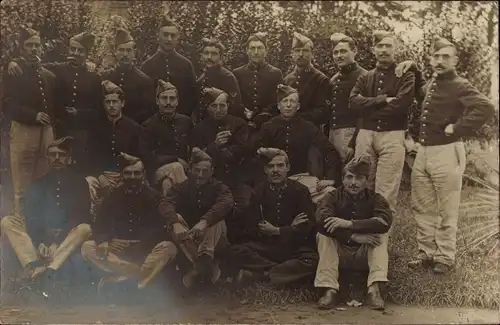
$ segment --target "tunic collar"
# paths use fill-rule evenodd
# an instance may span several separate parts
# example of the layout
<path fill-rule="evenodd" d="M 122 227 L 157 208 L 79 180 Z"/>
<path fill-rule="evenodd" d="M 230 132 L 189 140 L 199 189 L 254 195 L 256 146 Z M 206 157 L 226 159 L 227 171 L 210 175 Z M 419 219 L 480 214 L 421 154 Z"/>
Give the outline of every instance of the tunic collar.
<path fill-rule="evenodd" d="M 452 70 L 442 74 L 437 74 L 436 77 L 437 80 L 451 80 L 457 77 L 458 75 L 455 69 Z"/>
<path fill-rule="evenodd" d="M 285 180 L 282 184 L 274 185 L 273 183 L 269 182 L 269 187 L 271 191 L 280 193 L 284 191 L 287 188 L 288 184 L 287 180 Z"/>
<path fill-rule="evenodd" d="M 268 63 L 265 61 L 262 62 L 258 64 L 251 61 L 249 61 L 248 65 L 247 65 L 249 69 L 256 71 L 258 71 L 268 66 Z"/>
<path fill-rule="evenodd" d="M 379 71 L 388 71 L 396 68 L 396 62 L 392 62 L 392 63 L 386 66 L 380 65 L 377 61 L 376 68 Z"/>
<path fill-rule="evenodd" d="M 355 195 L 350 194 L 345 188 L 346 187 L 342 186 L 342 191 L 345 195 L 350 201 L 357 202 L 364 199 L 366 195 L 366 189 L 364 189 L 357 194 Z"/>
<path fill-rule="evenodd" d="M 313 68 L 312 62 L 310 65 L 301 71 L 299 70 L 298 66 L 295 66 L 294 71 L 296 74 L 307 73 L 311 73 L 309 72 L 313 71 L 314 67 Z"/>
<path fill-rule="evenodd" d="M 173 112 L 175 113 L 171 116 L 167 116 L 160 113 L 158 113 L 159 115 L 160 120 L 161 120 L 167 123 L 171 123 L 175 120 L 177 113 L 178 112 Z"/>
<path fill-rule="evenodd" d="M 359 66 L 357 62 L 354 62 L 352 63 L 340 68 L 340 72 L 343 74 L 348 74 L 358 69 Z"/>

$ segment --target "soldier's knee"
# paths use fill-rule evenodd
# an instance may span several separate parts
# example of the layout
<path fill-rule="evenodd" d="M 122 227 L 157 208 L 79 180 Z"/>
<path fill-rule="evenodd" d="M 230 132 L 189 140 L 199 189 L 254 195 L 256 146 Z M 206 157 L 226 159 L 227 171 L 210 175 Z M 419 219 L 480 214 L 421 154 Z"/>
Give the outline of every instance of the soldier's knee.
<path fill-rule="evenodd" d="M 171 170 L 176 172 L 180 172 L 182 171 L 183 173 L 184 169 L 183 165 L 179 162 L 174 162 L 170 164 L 169 165 Z"/>
<path fill-rule="evenodd" d="M 177 247 L 173 242 L 167 241 L 163 241 L 159 243 L 156 247 L 162 250 L 162 251 L 165 256 L 174 257 L 177 255 L 178 251 Z"/>
<path fill-rule="evenodd" d="M 76 231 L 83 236 L 87 237 L 87 238 L 91 236 L 92 232 L 91 227 L 89 224 L 80 224 L 76 227 Z"/>
<path fill-rule="evenodd" d="M 14 217 L 12 216 L 7 216 L 3 218 L 0 223 L 0 228 L 2 232 L 2 233 L 7 230 L 11 230 L 14 226 Z"/>

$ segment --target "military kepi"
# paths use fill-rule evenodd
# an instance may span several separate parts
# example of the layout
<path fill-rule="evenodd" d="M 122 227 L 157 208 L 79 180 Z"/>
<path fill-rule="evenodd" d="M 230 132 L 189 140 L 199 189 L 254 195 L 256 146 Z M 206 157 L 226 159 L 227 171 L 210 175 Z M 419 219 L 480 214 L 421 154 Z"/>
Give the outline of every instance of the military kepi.
<path fill-rule="evenodd" d="M 247 41 L 247 44 L 251 42 L 252 41 L 259 41 L 263 43 L 266 48 L 268 47 L 268 34 L 264 32 L 257 32 L 251 35 L 250 36 Z"/>
<path fill-rule="evenodd" d="M 80 44 L 88 51 L 94 46 L 95 40 L 95 35 L 91 33 L 85 32 L 72 36 L 71 40 L 73 40 L 79 43 Z"/>
<path fill-rule="evenodd" d="M 370 172 L 371 162 L 368 156 L 361 155 L 350 160 L 344 168 L 345 171 L 348 171 L 356 175 L 359 175 L 368 177 Z"/>
<path fill-rule="evenodd" d="M 35 36 L 40 37 L 40 33 L 37 31 L 31 28 L 21 27 L 20 33 L 19 36 L 19 40 L 22 46 L 22 43 L 30 38 Z"/>
<path fill-rule="evenodd" d="M 141 161 L 140 158 L 130 155 L 126 153 L 121 152 L 119 156 L 118 157 L 118 162 L 121 169 L 125 168 L 125 167 L 133 165 Z"/>
<path fill-rule="evenodd" d="M 213 102 L 222 94 L 226 94 L 226 95 L 227 97 L 227 93 L 226 93 L 222 90 L 214 87 L 209 87 L 211 88 L 204 88 L 203 91 L 203 99 L 204 103 L 208 105 L 209 104 Z"/>
<path fill-rule="evenodd" d="M 333 48 L 339 44 L 341 42 L 352 42 L 352 38 L 344 34 L 340 33 L 335 33 L 330 36 L 330 40 L 332 41 L 332 48 Z"/>
<path fill-rule="evenodd" d="M 372 44 L 374 45 L 378 44 L 381 40 L 387 37 L 394 37 L 394 34 L 388 31 L 378 30 L 377 30 L 373 32 L 372 39 Z"/>
<path fill-rule="evenodd" d="M 283 99 L 295 93 L 298 93 L 297 89 L 291 87 L 287 85 L 281 84 L 280 83 L 277 87 L 277 99 L 279 103 L 282 99 Z"/>
<path fill-rule="evenodd" d="M 168 90 L 176 90 L 177 92 L 177 89 L 173 84 L 169 82 L 165 82 L 164 80 L 160 79 L 159 78 L 156 90 L 156 94 L 157 96 L 162 93 Z"/>
<path fill-rule="evenodd" d="M 71 151 L 72 146 L 74 142 L 74 138 L 69 136 L 61 138 L 54 140 L 50 145 L 49 143 L 48 148 L 55 147 L 56 147 L 67 152 Z"/>
<path fill-rule="evenodd" d="M 203 161 L 212 161 L 212 158 L 205 152 L 199 148 L 198 147 L 194 147 L 192 150 L 190 159 L 190 163 L 192 164 L 196 164 Z"/>
<path fill-rule="evenodd" d="M 305 36 L 297 32 L 294 32 L 293 36 L 292 45 L 292 49 L 297 48 L 305 47 L 307 44 L 311 44 L 312 47 L 313 43 L 312 40 Z"/>
<path fill-rule="evenodd" d="M 105 80 L 101 83 L 104 95 L 116 93 L 119 94 L 123 94 L 123 91 L 119 86 L 108 80 Z"/>
<path fill-rule="evenodd" d="M 456 48 L 454 44 L 446 39 L 438 36 L 436 36 L 433 41 L 433 44 L 432 49 L 433 53 L 442 49 L 443 48 L 447 47 L 451 47 Z"/>
<path fill-rule="evenodd" d="M 203 48 L 210 46 L 211 46 L 215 47 L 219 49 L 221 53 L 225 52 L 226 48 L 225 47 L 219 40 L 215 38 L 210 38 L 206 37 L 202 39 L 202 42 Z"/>
<path fill-rule="evenodd" d="M 115 35 L 115 44 L 116 46 L 130 42 L 134 40 L 128 31 L 122 28 L 118 28 Z"/>
<path fill-rule="evenodd" d="M 267 162 L 271 161 L 274 157 L 279 156 L 283 156 L 287 158 L 288 159 L 286 152 L 280 149 L 276 148 L 266 148 L 262 147 L 264 148 L 260 148 L 257 150 L 257 154 L 266 162 Z"/>

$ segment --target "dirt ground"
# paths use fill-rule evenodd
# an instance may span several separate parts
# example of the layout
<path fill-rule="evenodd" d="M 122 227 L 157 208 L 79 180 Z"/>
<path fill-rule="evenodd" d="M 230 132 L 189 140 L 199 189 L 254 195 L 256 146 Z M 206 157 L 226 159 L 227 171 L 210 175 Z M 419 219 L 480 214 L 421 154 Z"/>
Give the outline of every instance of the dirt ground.
<path fill-rule="evenodd" d="M 470 309 L 446 308 L 427 309 L 423 308 L 389 305 L 384 312 L 370 310 L 365 307 L 353 307 L 343 306 L 345 310 L 320 311 L 311 305 L 301 305 L 275 306 L 237 304 L 232 306 L 202 302 L 180 306 L 169 304 L 159 307 L 117 306 L 113 305 L 103 306 L 55 307 L 43 307 L 6 305 L 0 306 L 0 324 L 48 324 L 95 323 L 100 324 L 151 323 L 233 323 L 312 323 L 373 324 L 420 324 L 481 323 L 496 324 L 500 323 L 499 311 Z"/>

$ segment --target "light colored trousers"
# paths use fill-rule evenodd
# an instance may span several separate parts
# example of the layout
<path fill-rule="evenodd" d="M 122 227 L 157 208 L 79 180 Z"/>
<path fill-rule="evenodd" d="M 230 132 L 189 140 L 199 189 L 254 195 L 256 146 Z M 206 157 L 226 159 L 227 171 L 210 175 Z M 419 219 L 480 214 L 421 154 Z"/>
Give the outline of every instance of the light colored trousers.
<path fill-rule="evenodd" d="M 389 257 L 388 254 L 388 234 L 381 234 L 381 245 L 377 246 L 363 245 L 359 247 L 352 247 L 340 244 L 336 239 L 321 234 L 317 234 L 317 246 L 319 257 L 319 261 L 315 279 L 314 286 L 318 288 L 330 288 L 339 290 L 339 284 L 338 280 L 339 274 L 339 269 L 348 269 L 362 271 L 369 269 L 369 273 L 367 281 L 368 287 L 375 282 L 387 282 L 388 264 Z"/>
<path fill-rule="evenodd" d="M 14 215 L 20 215 L 25 191 L 33 179 L 43 176 L 49 171 L 49 166 L 46 153 L 48 145 L 54 141 L 53 130 L 51 126 L 30 126 L 19 123 L 12 120 L 10 132 L 11 138 L 10 148 L 11 173 L 14 196 Z"/>
<path fill-rule="evenodd" d="M 318 191 L 317 186 L 319 180 L 317 177 L 309 175 L 308 173 L 300 173 L 302 174 L 297 174 L 290 176 L 289 175 L 289 179 L 295 180 L 308 187 L 313 202 L 317 204 L 325 195 L 335 189 L 334 187 L 330 186 L 326 187 L 320 191 Z"/>
<path fill-rule="evenodd" d="M 368 186 L 384 197 L 388 201 L 394 217 L 396 217 L 396 211 L 397 199 L 405 160 L 404 131 L 393 131 L 377 132 L 369 130 L 360 129 L 356 141 L 355 157 L 363 155 L 368 156 L 371 161 L 371 168 Z"/>
<path fill-rule="evenodd" d="M 329 139 L 330 143 L 334 146 L 343 161 L 345 161 L 347 154 L 348 150 L 348 146 L 355 132 L 355 128 L 340 128 L 338 129 L 331 129 L 329 133 Z"/>
<path fill-rule="evenodd" d="M 437 262 L 449 265 L 454 264 L 456 249 L 456 237 L 462 182 L 462 176 L 466 166 L 466 156 L 463 142 L 456 142 L 447 145 L 429 146 L 421 146 L 418 150 L 413 167 L 411 178 L 411 197 L 412 209 L 417 225 L 417 237 L 418 249 Z"/>
<path fill-rule="evenodd" d="M 102 190 L 106 188 L 111 190 L 117 187 L 121 184 L 121 174 L 117 172 L 105 171 L 98 177 L 89 176 L 85 178 L 89 186 L 90 197 L 91 203 L 90 211 L 92 216 L 96 215 L 98 207 L 103 198 Z"/>
<path fill-rule="evenodd" d="M 187 179 L 187 177 L 185 173 L 183 164 L 179 162 L 174 162 L 165 165 L 157 169 L 155 173 L 154 179 L 155 183 L 159 184 L 161 182 L 162 191 L 165 196 L 167 192 L 174 184 L 181 183 Z"/>
<path fill-rule="evenodd" d="M 142 289 L 153 280 L 168 263 L 174 259 L 177 253 L 177 248 L 172 242 L 166 241 L 159 242 L 146 257 L 142 265 L 120 258 L 126 255 L 140 246 L 140 241 L 125 240 L 119 239 L 113 239 L 108 244 L 108 254 L 106 258 L 100 258 L 97 254 L 98 245 L 93 241 L 86 241 L 82 246 L 81 252 L 83 257 L 88 261 L 104 271 L 111 273 L 111 277 L 117 274 L 129 278 L 136 278 L 139 280 L 138 287 Z"/>
<path fill-rule="evenodd" d="M 40 252 L 40 248 L 35 248 L 26 230 L 24 218 L 13 216 L 7 216 L 2 219 L 1 224 L 2 234 L 6 235 L 22 266 L 25 267 L 26 265 L 39 259 Z M 50 262 L 46 266 L 55 270 L 59 269 L 70 255 L 83 244 L 82 243 L 90 238 L 91 234 L 91 227 L 87 224 L 80 224 L 69 232 L 67 236 L 61 244 L 51 243 L 43 243 L 49 248 L 50 254 L 49 258 Z"/>

